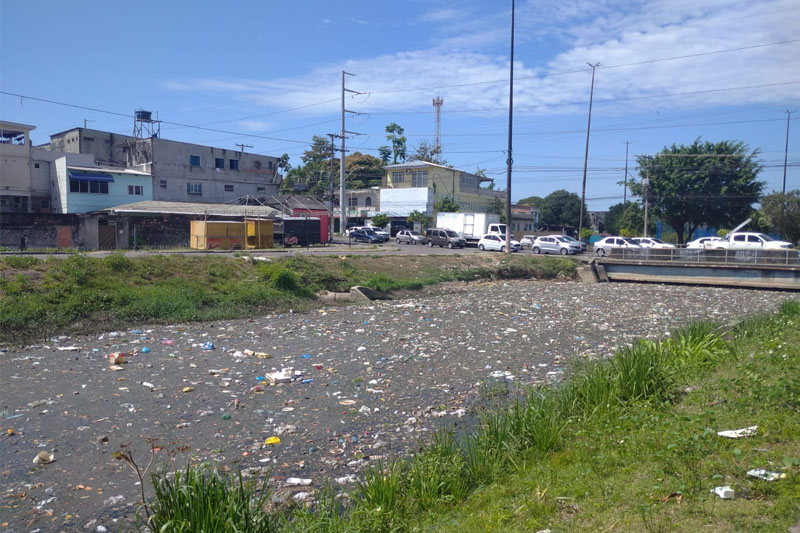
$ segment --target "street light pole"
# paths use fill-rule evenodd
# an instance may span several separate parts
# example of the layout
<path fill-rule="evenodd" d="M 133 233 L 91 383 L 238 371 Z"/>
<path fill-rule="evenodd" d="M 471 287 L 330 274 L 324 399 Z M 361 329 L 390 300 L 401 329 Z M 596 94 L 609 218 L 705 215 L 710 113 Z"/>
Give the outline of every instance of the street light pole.
<path fill-rule="evenodd" d="M 592 75 L 590 93 L 590 97 L 587 129 L 585 151 L 585 156 L 583 174 L 582 190 L 578 234 L 578 239 L 581 239 L 581 234 L 583 227 L 583 222 L 585 199 L 586 179 L 587 175 L 588 157 L 589 144 L 591 121 L 592 104 L 593 100 L 593 88 L 596 68 L 601 64 L 599 63 L 593 64 L 586 62 L 592 69 Z"/>

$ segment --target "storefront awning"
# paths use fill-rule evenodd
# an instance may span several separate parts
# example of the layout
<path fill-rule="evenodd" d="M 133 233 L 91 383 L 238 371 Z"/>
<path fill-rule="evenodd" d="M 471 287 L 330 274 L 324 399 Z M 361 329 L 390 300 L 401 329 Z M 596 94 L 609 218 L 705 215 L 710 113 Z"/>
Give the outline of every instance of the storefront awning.
<path fill-rule="evenodd" d="M 69 178 L 72 180 L 94 182 L 114 182 L 114 178 L 109 174 L 91 174 L 75 172 L 69 172 Z"/>

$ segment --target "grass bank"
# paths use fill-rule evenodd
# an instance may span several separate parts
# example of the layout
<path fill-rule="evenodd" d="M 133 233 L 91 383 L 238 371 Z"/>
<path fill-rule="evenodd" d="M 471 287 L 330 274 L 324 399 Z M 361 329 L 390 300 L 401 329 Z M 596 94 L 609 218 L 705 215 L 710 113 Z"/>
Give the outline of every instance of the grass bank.
<path fill-rule="evenodd" d="M 40 340 L 56 334 L 105 330 L 136 324 L 228 319 L 316 306 L 315 294 L 322 290 L 345 291 L 354 285 L 365 285 L 383 291 L 411 290 L 448 281 L 470 281 L 486 279 L 573 278 L 577 263 L 568 259 L 515 255 L 508 258 L 499 255 L 397 256 L 298 256 L 275 259 L 269 262 L 253 261 L 246 257 L 159 255 L 136 258 L 114 253 L 104 259 L 75 254 L 64 258 L 37 259 L 29 256 L 8 256 L 0 260 L 0 342 Z"/>
<path fill-rule="evenodd" d="M 694 324 L 660 342 L 642 341 L 620 351 L 609 361 L 577 365 L 570 380 L 559 387 L 535 389 L 512 405 L 487 412 L 467 435 L 443 431 L 415 455 L 368 467 L 350 498 L 337 498 L 329 488 L 316 488 L 314 507 L 265 508 L 265 489 L 199 466 L 188 467 L 184 476 L 153 476 L 157 497 L 148 506 L 151 530 L 256 531 L 535 531 L 548 528 L 552 531 L 785 531 L 800 515 L 800 394 L 800 301 L 786 302 L 778 314 L 752 319 L 724 334 L 712 324 Z M 734 440 L 719 437 L 716 431 L 758 425 L 756 435 Z M 772 482 L 748 477 L 747 470 L 760 467 L 783 476 Z M 736 494 L 733 500 L 721 500 L 709 490 L 729 484 Z"/>

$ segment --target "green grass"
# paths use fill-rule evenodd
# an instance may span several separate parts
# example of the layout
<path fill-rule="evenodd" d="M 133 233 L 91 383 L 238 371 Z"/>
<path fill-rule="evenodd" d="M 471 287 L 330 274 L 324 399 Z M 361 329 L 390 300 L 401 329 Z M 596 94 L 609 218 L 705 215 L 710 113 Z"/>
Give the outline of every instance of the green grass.
<path fill-rule="evenodd" d="M 145 322 L 158 323 L 239 318 L 294 309 L 301 310 L 316 306 L 315 294 L 321 290 L 346 291 L 353 285 L 365 285 L 381 291 L 417 290 L 427 286 L 450 281 L 475 281 L 484 279 L 571 278 L 575 273 L 575 262 L 558 258 L 543 259 L 520 256 L 499 259 L 489 256 L 463 257 L 433 256 L 343 256 L 313 257 L 297 256 L 261 262 L 245 257 L 159 255 L 135 257 L 115 253 L 101 259 L 80 254 L 42 260 L 28 256 L 5 256 L 0 261 L 0 342 L 41 340 L 55 334 L 99 331 Z"/>
<path fill-rule="evenodd" d="M 279 531 L 535 531 L 548 528 L 552 531 L 786 531 L 800 515 L 800 415 L 800 301 L 786 302 L 777 314 L 750 319 L 727 334 L 709 324 L 694 324 L 659 342 L 641 341 L 607 361 L 576 365 L 571 378 L 561 386 L 533 390 L 506 407 L 484 410 L 479 422 L 464 434 L 444 430 L 413 455 L 368 467 L 348 506 L 326 489 L 320 492 L 316 507 L 271 511 L 270 520 L 280 519 Z M 716 431 L 758 425 L 758 435 L 737 440 L 721 439 Z M 764 468 L 786 474 L 784 478 L 770 483 L 745 476 L 750 468 Z M 733 485 L 737 499 L 722 501 L 708 491 L 716 485 Z M 492 400 L 506 395 L 488 385 L 481 394 Z M 221 496 L 215 505 L 227 505 Z"/>

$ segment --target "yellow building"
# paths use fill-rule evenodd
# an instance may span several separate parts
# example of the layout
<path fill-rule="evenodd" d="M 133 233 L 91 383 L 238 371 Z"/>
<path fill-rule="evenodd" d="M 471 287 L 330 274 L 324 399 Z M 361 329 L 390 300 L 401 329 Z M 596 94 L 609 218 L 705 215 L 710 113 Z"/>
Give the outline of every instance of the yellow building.
<path fill-rule="evenodd" d="M 506 192 L 482 188 L 481 183 L 492 182 L 492 179 L 465 172 L 455 168 L 424 161 L 414 161 L 384 166 L 386 173 L 383 179 L 382 189 L 428 188 L 434 192 L 434 201 L 444 197 L 449 197 L 459 204 L 461 212 L 487 212 L 496 198 L 505 203 Z"/>

